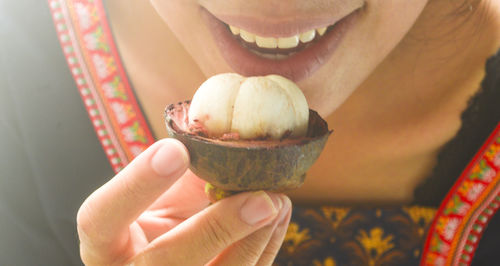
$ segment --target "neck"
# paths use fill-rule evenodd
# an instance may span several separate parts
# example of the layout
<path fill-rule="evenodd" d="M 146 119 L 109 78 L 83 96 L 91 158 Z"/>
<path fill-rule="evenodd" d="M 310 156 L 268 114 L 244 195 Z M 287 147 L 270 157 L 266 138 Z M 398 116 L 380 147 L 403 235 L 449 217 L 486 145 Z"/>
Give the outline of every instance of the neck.
<path fill-rule="evenodd" d="M 482 1 L 466 13 L 457 13 L 456 7 L 448 6 L 452 1 L 431 1 L 404 39 L 362 84 L 327 120 L 334 132 L 320 158 L 310 171 L 303 187 L 290 193 L 296 201 L 312 203 L 344 202 L 357 203 L 375 202 L 390 203 L 408 203 L 412 201 L 414 189 L 428 176 L 434 165 L 436 156 L 442 146 L 453 137 L 461 126 L 460 115 L 467 105 L 468 99 L 477 92 L 484 75 L 485 61 L 499 48 L 500 24 L 498 2 Z"/>

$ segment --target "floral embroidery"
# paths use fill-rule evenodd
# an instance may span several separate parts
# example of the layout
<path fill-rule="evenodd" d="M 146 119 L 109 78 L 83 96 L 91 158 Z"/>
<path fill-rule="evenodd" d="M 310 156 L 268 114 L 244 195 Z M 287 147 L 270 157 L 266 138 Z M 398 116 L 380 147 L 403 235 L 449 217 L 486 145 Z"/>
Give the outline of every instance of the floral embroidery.
<path fill-rule="evenodd" d="M 425 232 L 426 226 L 430 224 L 430 223 L 434 217 L 435 213 L 434 209 L 417 206 L 413 206 L 409 207 L 403 207 L 403 211 L 405 211 L 409 216 L 414 224 L 418 225 L 418 228 L 417 228 L 419 236 L 421 237 L 423 236 Z"/>
<path fill-rule="evenodd" d="M 154 142 L 153 138 L 131 89 L 123 69 L 106 20 L 102 2 L 97 0 L 48 0 L 58 36 L 70 69 L 101 143 L 115 172 L 119 171 L 136 156 Z M 416 214 L 416 206 L 402 209 L 364 209 L 338 208 L 330 206 L 319 209 L 294 209 L 294 221 L 290 226 L 284 246 L 277 260 L 277 265 L 335 265 L 340 263 L 350 265 L 366 264 L 371 265 L 413 265 L 418 261 L 423 234 L 429 225 L 429 214 Z M 499 125 L 487 142 L 450 192 L 435 218 L 422 253 L 422 263 L 428 265 L 444 265 L 452 262 L 467 265 L 472 257 L 482 232 L 489 219 L 500 208 L 500 134 Z M 426 212 L 435 213 L 431 207 Z"/>
<path fill-rule="evenodd" d="M 84 31 L 88 29 L 98 21 L 97 11 L 95 7 L 95 6 L 77 2 L 76 4 L 75 2 L 75 9 L 78 19 L 79 23 Z M 94 1 L 89 1 L 89 3 L 93 2 Z"/>
<path fill-rule="evenodd" d="M 361 244 L 363 248 L 365 253 L 369 258 L 369 265 L 375 265 L 375 262 L 379 260 L 387 251 L 391 250 L 394 246 L 393 240 L 393 236 L 390 234 L 383 238 L 384 232 L 380 227 L 376 227 L 371 229 L 368 235 L 365 230 L 360 230 L 360 234 L 356 238 Z"/>
<path fill-rule="evenodd" d="M 321 209 L 325 217 L 330 220 L 332 225 L 334 229 L 336 229 L 348 213 L 349 212 L 349 208 L 337 208 L 330 206 L 322 206 Z"/>
<path fill-rule="evenodd" d="M 113 57 L 109 56 L 104 56 L 99 54 L 95 54 L 92 56 L 92 60 L 97 73 L 98 77 L 102 80 L 106 79 L 109 75 L 113 73 L 116 69 L 115 63 Z"/>
<path fill-rule="evenodd" d="M 120 124 L 124 124 L 135 117 L 135 113 L 133 111 L 133 107 L 129 104 L 123 104 L 119 102 L 111 102 L 111 107 L 116 116 L 119 123 Z M 134 139 L 133 137 L 130 139 Z"/>
<path fill-rule="evenodd" d="M 111 99 L 113 98 L 122 100 L 126 101 L 128 98 L 125 92 L 124 86 L 122 82 L 121 81 L 119 76 L 115 76 L 111 82 L 107 82 L 103 84 L 103 90 L 106 97 Z"/>
<path fill-rule="evenodd" d="M 430 230 L 423 252 L 421 261 L 423 265 L 469 265 L 484 228 L 492 215 L 497 211 L 500 205 L 500 182 L 499 165 L 496 161 L 500 154 L 500 123 L 483 146 L 450 191 L 441 206 Z"/>
<path fill-rule="evenodd" d="M 109 52 L 109 48 L 108 44 L 106 44 L 105 36 L 103 32 L 102 27 L 97 27 L 95 31 L 89 33 L 84 36 L 85 45 L 91 50 L 101 50 L 104 52 Z"/>
<path fill-rule="evenodd" d="M 490 182 L 491 180 L 496 174 L 495 170 L 491 168 L 488 164 L 486 160 L 482 160 L 477 164 L 475 165 L 470 176 L 471 180 L 475 180 L 476 179 L 487 182 Z"/>
<path fill-rule="evenodd" d="M 309 234 L 309 229 L 299 230 L 299 225 L 295 223 L 291 222 L 289 225 L 284 241 L 288 243 L 290 243 L 285 247 L 287 248 L 289 252 L 294 252 L 298 246 L 304 242 L 305 241 L 310 239 L 311 238 Z"/>
<path fill-rule="evenodd" d="M 91 0 L 49 0 L 59 38 L 72 73 L 84 101 L 98 137 L 115 171 L 119 171 L 136 156 L 154 142 L 153 136 L 144 118 L 131 89 L 124 71 L 106 19 L 105 11 L 101 1 Z"/>
<path fill-rule="evenodd" d="M 132 126 L 124 128 L 123 131 L 125 138 L 128 142 L 137 142 L 146 143 L 147 140 L 145 136 L 145 132 L 143 130 L 136 121 L 132 125 Z"/>
<path fill-rule="evenodd" d="M 447 204 L 445 209 L 444 211 L 445 215 L 452 214 L 462 215 L 467 212 L 470 207 L 470 205 L 463 201 L 459 195 L 454 195 L 451 199 Z M 465 185 L 462 189 L 464 194 L 468 193 L 468 189 Z"/>
<path fill-rule="evenodd" d="M 323 262 L 321 262 L 318 260 L 314 260 L 313 263 L 314 266 L 336 266 L 336 264 L 335 260 L 331 257 L 328 257 L 324 259 Z"/>
<path fill-rule="evenodd" d="M 491 146 L 485 153 L 485 158 L 493 163 L 496 167 L 500 167 L 500 144 L 500 140 L 497 140 L 497 143 Z"/>
<path fill-rule="evenodd" d="M 418 264 L 420 252 L 424 239 L 426 230 L 431 222 L 435 212 L 434 208 L 415 206 L 408 206 L 404 208 L 370 209 L 337 207 L 333 206 L 323 206 L 315 208 L 303 208 L 295 206 L 291 222 L 281 250 L 274 265 L 414 265 Z"/>

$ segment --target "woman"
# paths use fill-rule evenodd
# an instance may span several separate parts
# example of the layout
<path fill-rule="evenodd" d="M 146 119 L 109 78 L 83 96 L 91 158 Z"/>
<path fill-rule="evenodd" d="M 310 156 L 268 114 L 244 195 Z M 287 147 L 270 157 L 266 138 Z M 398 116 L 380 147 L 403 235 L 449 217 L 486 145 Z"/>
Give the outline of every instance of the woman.
<path fill-rule="evenodd" d="M 55 33 L 41 35 L 48 22 L 47 7 L 36 23 L 24 21 L 14 5 L 5 3 L 5 24 L 20 31 L 5 29 L 8 51 L 2 71 L 6 77 L 4 130 L 10 158 L 18 157 L 17 162 L 5 165 L 7 179 L 2 187 L 2 228 L 9 228 L 6 238 L 10 242 L 1 257 L 21 259 L 16 250 L 24 250 L 49 264 L 78 263 L 74 218 L 79 205 L 90 195 L 79 209 L 77 219 L 81 259 L 88 265 L 133 263 L 194 265 L 210 263 L 225 265 L 293 263 L 300 265 L 321 264 L 417 264 L 422 257 L 428 264 L 450 259 L 445 252 L 421 249 L 434 214 L 457 178 L 499 122 L 498 89 L 490 72 L 480 93 L 486 59 L 494 54 L 500 43 L 500 11 L 496 0 L 440 1 L 288 1 L 157 1 L 129 3 L 109 0 L 104 3 L 97 1 L 48 1 L 67 62 L 113 170 L 120 172 L 103 186 L 111 171 L 80 107 L 76 108 L 76 96 L 66 88 L 73 87 L 61 53 L 54 49 Z M 243 193 L 209 206 L 203 191 L 204 183 L 187 170 L 189 159 L 186 150 L 177 141 L 160 139 L 166 137 L 161 115 L 166 104 L 190 98 L 200 83 L 212 74 L 234 71 L 246 75 L 280 74 L 296 81 L 306 95 L 309 105 L 324 117 L 335 132 L 301 188 L 286 195 L 271 193 Z M 475 261 L 482 263 L 492 252 L 480 246 Z M 483 119 L 460 120 L 476 108 L 486 111 L 474 111 Z M 487 229 L 483 242 L 499 228 L 497 222 Z M 38 254 L 37 246 L 46 246 L 47 253 Z M 37 55 L 20 57 L 19 50 Z M 50 60 L 55 62 L 48 70 L 42 67 Z M 17 195 L 16 188 L 31 192 Z M 475 104 L 468 105 L 469 99 L 475 95 Z M 471 125 L 477 130 L 468 135 Z M 285 245 L 276 257 L 284 238 Z"/>

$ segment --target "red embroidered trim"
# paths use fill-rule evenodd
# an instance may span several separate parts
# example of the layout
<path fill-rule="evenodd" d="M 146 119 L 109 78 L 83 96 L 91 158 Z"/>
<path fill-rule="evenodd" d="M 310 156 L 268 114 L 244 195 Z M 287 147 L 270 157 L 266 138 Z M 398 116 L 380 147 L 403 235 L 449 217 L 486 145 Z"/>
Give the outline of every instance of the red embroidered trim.
<path fill-rule="evenodd" d="M 496 128 L 454 185 L 447 195 L 440 207 L 429 230 L 421 260 L 421 265 L 469 265 L 472 259 L 480 238 L 488 222 L 500 206 L 500 122 Z"/>
<path fill-rule="evenodd" d="M 155 141 L 136 101 L 124 71 L 106 19 L 104 8 L 100 0 L 49 0 L 51 10 L 59 39 L 70 68 L 99 139 L 116 173 L 120 171 L 127 163 Z M 445 265 L 469 264 L 479 241 L 482 232 L 490 218 L 498 209 L 500 205 L 500 124 L 466 169 L 450 191 L 440 207 L 429 231 L 421 260 L 422 265 Z"/>
<path fill-rule="evenodd" d="M 48 0 L 59 39 L 70 68 L 98 137 L 115 172 L 120 171 L 125 165 L 155 141 L 143 116 L 124 71 L 106 19 L 105 11 L 101 1 L 93 0 Z"/>

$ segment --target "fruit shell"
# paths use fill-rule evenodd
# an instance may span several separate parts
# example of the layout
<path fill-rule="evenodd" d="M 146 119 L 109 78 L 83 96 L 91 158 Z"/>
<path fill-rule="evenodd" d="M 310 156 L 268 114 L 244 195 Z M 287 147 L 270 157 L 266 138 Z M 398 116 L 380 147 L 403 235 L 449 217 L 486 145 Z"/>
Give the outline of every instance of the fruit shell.
<path fill-rule="evenodd" d="M 309 126 L 307 136 L 300 138 L 287 138 L 280 140 L 229 140 L 211 139 L 189 131 L 187 114 L 189 107 L 189 101 L 169 105 L 165 111 L 165 121 L 169 136 L 177 139 L 185 145 L 190 155 L 190 168 L 193 173 L 218 188 L 227 191 L 244 191 L 259 190 L 282 191 L 298 188 L 304 181 L 306 172 L 318 158 L 329 136 L 333 132 L 328 130 L 328 125 L 315 111 L 310 110 Z"/>

